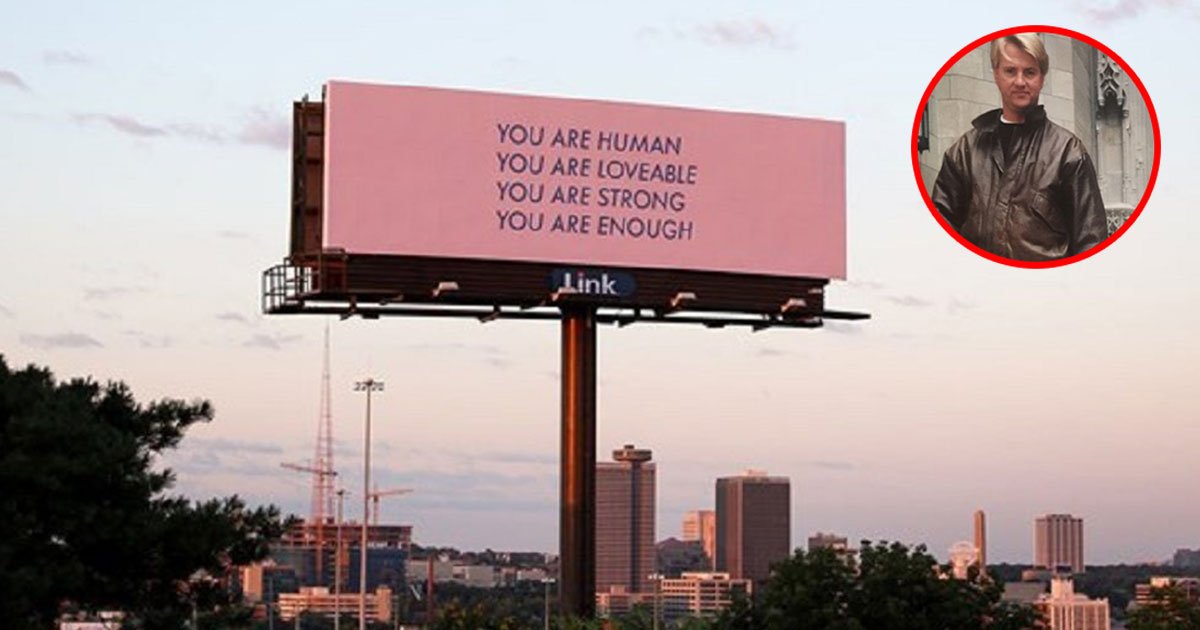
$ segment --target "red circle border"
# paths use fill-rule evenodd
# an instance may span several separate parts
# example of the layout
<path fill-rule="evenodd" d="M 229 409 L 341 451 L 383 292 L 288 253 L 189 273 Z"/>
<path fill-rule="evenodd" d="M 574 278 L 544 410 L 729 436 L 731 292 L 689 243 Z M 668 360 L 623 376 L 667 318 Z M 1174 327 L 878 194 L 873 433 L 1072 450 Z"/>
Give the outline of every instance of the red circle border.
<path fill-rule="evenodd" d="M 940 68 L 925 90 L 917 107 L 912 129 L 911 148 L 912 161 L 915 179 L 924 201 L 933 217 L 944 230 L 967 249 L 986 259 L 1009 266 L 1024 268 L 1052 268 L 1068 265 L 1088 258 L 1102 251 L 1122 236 L 1138 218 L 1149 200 L 1157 179 L 1161 153 L 1161 138 L 1158 117 L 1152 101 L 1140 78 L 1119 55 L 1100 42 L 1084 34 L 1064 28 L 1046 25 L 1026 25 L 1003 29 L 983 36 L 966 45 Z M 1003 257 L 987 251 L 968 241 L 955 230 L 933 205 L 929 191 L 925 187 L 921 174 L 919 153 L 917 144 L 922 114 L 933 90 L 952 66 L 977 47 L 998 38 L 1021 32 L 1050 33 L 1065 36 L 1083 42 L 1104 53 L 1121 67 L 1137 88 L 1147 108 L 1153 130 L 1154 148 L 1152 167 L 1146 188 L 1134 211 L 1119 229 L 1099 244 L 1089 250 L 1064 258 L 1047 261 L 1022 261 Z"/>

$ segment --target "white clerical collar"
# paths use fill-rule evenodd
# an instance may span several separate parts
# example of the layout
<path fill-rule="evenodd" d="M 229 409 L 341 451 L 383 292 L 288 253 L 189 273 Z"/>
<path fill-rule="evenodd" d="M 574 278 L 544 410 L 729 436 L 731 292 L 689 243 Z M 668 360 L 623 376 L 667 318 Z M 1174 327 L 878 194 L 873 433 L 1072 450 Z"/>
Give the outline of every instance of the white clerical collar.
<path fill-rule="evenodd" d="M 1001 122 L 1005 124 L 1011 124 L 1009 125 L 1017 124 L 1021 124 L 1020 122 L 1008 120 L 1003 116 L 1005 115 L 1001 114 L 1000 119 Z"/>

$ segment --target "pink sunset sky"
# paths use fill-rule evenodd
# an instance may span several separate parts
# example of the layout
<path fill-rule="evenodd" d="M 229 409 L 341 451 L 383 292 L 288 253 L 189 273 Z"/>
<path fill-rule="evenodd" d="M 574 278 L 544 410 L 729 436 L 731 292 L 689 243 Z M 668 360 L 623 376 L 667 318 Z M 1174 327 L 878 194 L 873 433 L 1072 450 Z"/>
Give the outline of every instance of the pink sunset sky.
<path fill-rule="evenodd" d="M 1009 2 L 1003 15 L 955 3 L 880 7 L 871 17 L 847 3 L 804 7 L 796 3 L 617 2 L 567 8 L 545 3 L 356 3 L 336 14 L 316 3 L 254 4 L 233 11 L 134 3 L 27 4 L 0 45 L 0 260 L 0 351 L 10 365 L 44 364 L 60 375 L 126 380 L 142 401 L 165 396 L 213 400 L 218 418 L 192 432 L 166 462 L 180 475 L 177 490 L 197 498 L 234 493 L 307 513 L 309 478 L 278 466 L 313 456 L 325 319 L 262 316 L 259 274 L 287 254 L 291 103 L 331 78 L 655 104 L 844 121 L 846 137 L 848 280 L 830 285 L 829 307 L 871 312 L 873 320 L 810 331 L 750 331 L 641 326 L 600 330 L 598 442 L 602 459 L 625 442 L 652 449 L 659 467 L 658 538 L 677 535 L 684 511 L 713 507 L 714 479 L 752 467 L 791 478 L 793 545 L 820 529 L 852 537 L 926 543 L 937 555 L 970 536 L 973 511 L 988 511 L 991 560 L 1030 562 L 1034 517 L 1064 511 L 1085 519 L 1088 563 L 1164 560 L 1178 547 L 1200 547 L 1200 507 L 1193 499 L 1197 475 L 1198 248 L 1198 84 L 1190 76 L 1200 18 L 1193 2 Z M 1141 218 L 1118 243 L 1080 264 L 1049 270 L 1010 269 L 979 258 L 950 239 L 928 213 L 912 175 L 909 134 L 919 98 L 938 67 L 965 44 L 989 32 L 1022 23 L 1046 23 L 1086 32 L 1134 66 L 1157 106 L 1163 137 L 1159 181 Z M 336 463 L 350 489 L 359 482 L 363 401 L 350 386 L 369 374 L 388 383 L 375 400 L 375 472 L 381 487 L 412 486 L 416 493 L 384 502 L 384 519 L 415 524 L 417 541 L 470 548 L 557 549 L 558 329 L 554 323 L 331 320 Z"/>

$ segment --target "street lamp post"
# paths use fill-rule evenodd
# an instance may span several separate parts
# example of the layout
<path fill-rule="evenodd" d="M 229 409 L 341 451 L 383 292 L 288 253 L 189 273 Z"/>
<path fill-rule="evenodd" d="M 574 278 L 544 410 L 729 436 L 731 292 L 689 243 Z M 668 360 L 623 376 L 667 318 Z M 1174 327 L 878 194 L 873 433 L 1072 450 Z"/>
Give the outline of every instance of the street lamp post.
<path fill-rule="evenodd" d="M 549 577 L 541 579 L 544 586 L 544 630 L 550 630 L 550 585 L 556 582 L 555 578 L 550 578 Z"/>
<path fill-rule="evenodd" d="M 340 624 L 341 612 L 340 608 L 341 582 L 342 535 L 343 503 L 345 493 L 345 489 L 338 489 L 336 493 L 338 498 L 336 529 L 335 562 L 334 605 L 334 630 L 340 630 Z"/>
<path fill-rule="evenodd" d="M 363 381 L 359 381 L 354 384 L 354 391 L 366 391 L 366 406 L 364 440 L 363 506 L 360 549 L 359 602 L 359 630 L 366 630 L 366 584 L 369 506 L 370 498 L 370 459 L 371 409 L 372 393 L 376 391 L 383 391 L 384 383 L 369 377 Z"/>

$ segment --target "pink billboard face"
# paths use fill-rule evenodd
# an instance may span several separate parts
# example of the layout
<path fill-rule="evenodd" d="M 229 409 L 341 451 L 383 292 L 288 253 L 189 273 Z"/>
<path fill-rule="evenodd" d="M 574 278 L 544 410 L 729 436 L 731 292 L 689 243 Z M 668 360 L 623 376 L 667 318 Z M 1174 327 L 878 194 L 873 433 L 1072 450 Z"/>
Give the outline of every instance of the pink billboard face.
<path fill-rule="evenodd" d="M 329 82 L 326 95 L 325 202 L 324 246 L 353 253 L 465 258 L 834 278 L 845 278 L 845 218 L 844 125 L 836 122 L 616 103 L 423 88 Z"/>

